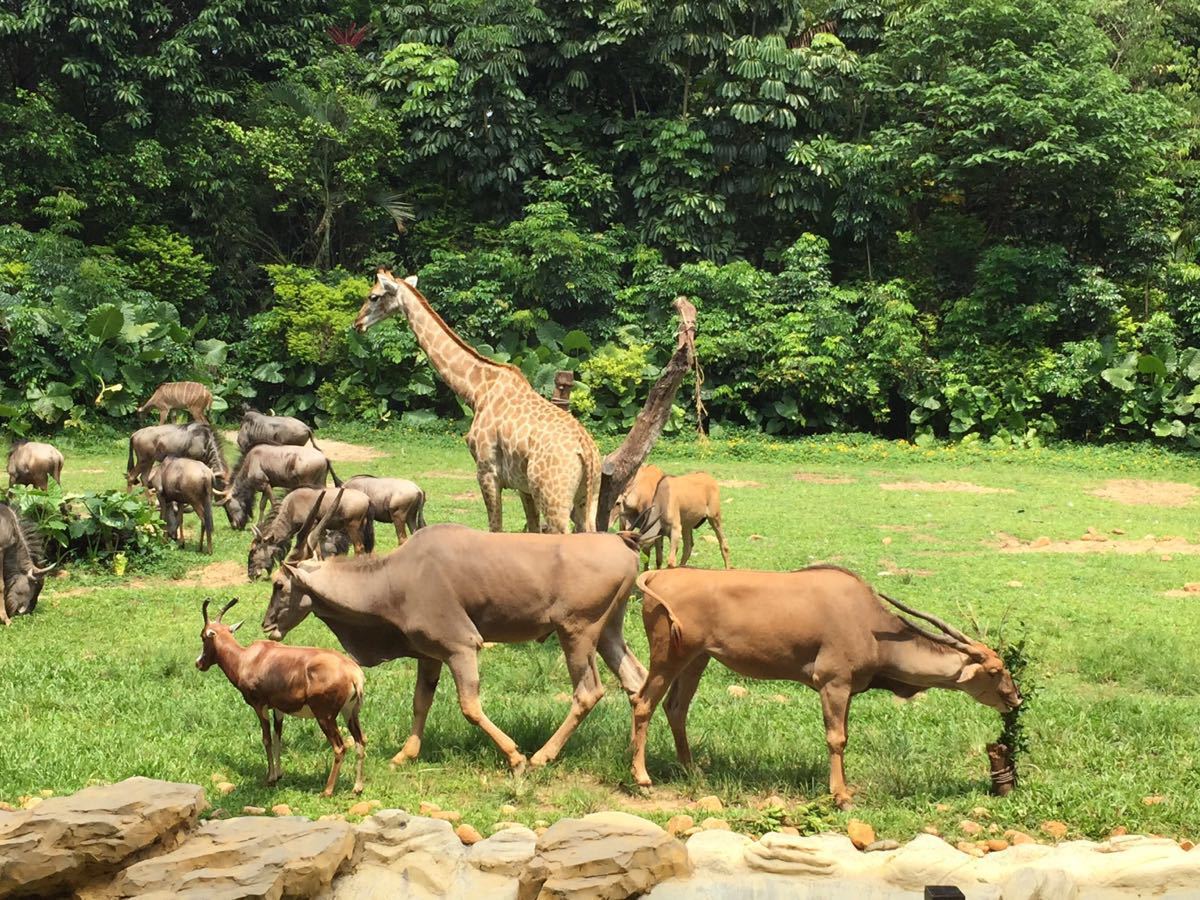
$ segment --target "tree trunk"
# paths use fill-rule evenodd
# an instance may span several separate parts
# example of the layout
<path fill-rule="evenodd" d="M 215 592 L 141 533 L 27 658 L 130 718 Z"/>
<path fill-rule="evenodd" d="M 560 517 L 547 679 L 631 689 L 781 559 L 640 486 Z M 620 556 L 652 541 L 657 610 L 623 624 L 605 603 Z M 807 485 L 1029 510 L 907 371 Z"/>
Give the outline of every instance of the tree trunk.
<path fill-rule="evenodd" d="M 696 311 L 694 305 L 683 296 L 678 296 L 673 303 L 680 320 L 677 336 L 677 348 L 650 392 L 628 435 L 619 448 L 603 458 L 596 526 L 598 531 L 609 531 L 616 501 L 649 454 L 667 421 L 674 399 L 685 376 L 693 364 Z"/>

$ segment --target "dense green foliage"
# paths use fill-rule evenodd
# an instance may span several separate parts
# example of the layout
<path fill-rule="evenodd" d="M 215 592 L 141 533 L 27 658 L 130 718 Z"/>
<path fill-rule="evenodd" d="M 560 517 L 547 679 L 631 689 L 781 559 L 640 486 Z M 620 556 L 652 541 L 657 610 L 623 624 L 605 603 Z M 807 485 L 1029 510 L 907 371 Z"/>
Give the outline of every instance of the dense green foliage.
<path fill-rule="evenodd" d="M 270 0 L 191 0 L 166 7 L 141 0 L 90 0 L 81 8 L 50 1 L 0 13 L 0 223 L 0 329 L 12 351 L 0 360 L 0 412 L 18 432 L 126 416 L 159 379 L 198 376 L 230 407 L 245 402 L 320 418 L 458 417 L 462 412 L 400 322 L 357 336 L 347 327 L 377 263 L 417 272 L 439 313 L 487 353 L 516 362 L 545 391 L 556 366 L 578 371 L 577 411 L 600 430 L 623 428 L 672 347 L 670 299 L 684 292 L 699 306 L 706 404 L 715 422 L 783 432 L 853 428 L 891 435 L 973 435 L 1022 444 L 1049 437 L 1200 439 L 1200 233 L 1200 11 L 1187 0 L 845 0 L 560 3 L 501 0 L 281 4 Z"/>

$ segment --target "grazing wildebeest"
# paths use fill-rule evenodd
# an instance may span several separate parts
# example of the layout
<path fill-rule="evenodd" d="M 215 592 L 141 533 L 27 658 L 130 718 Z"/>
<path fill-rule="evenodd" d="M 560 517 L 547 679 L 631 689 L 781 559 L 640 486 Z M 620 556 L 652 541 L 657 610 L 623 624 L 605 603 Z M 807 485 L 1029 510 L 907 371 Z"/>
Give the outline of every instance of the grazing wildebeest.
<path fill-rule="evenodd" d="M 402 545 L 407 538 L 406 529 L 414 533 L 425 526 L 423 511 L 425 500 L 424 491 L 413 482 L 405 479 L 378 477 L 370 475 L 356 475 L 346 481 L 344 486 L 366 493 L 370 499 L 371 514 L 376 522 L 389 522 L 393 524 L 397 533 L 398 544 Z"/>
<path fill-rule="evenodd" d="M 189 505 L 200 520 L 199 549 L 211 555 L 214 528 L 212 514 L 213 472 L 206 464 L 193 459 L 168 456 L 153 467 L 146 480 L 146 486 L 155 498 L 169 538 L 176 540 L 182 549 L 185 545 L 183 517 L 185 507 Z M 207 550 L 205 540 L 207 534 Z"/>
<path fill-rule="evenodd" d="M 665 708 L 681 764 L 692 765 L 686 731 L 688 709 L 710 657 L 748 678 L 796 680 L 820 692 L 830 760 L 830 792 L 843 810 L 852 803 L 844 778 L 843 757 L 851 696 L 875 687 L 906 698 L 932 687 L 964 691 L 981 703 L 1004 713 L 1019 706 L 1022 697 L 998 654 L 938 619 L 878 593 L 857 575 L 835 566 L 815 566 L 793 572 L 675 569 L 646 572 L 636 580 L 644 595 L 643 617 L 652 653 L 648 677 L 634 700 L 632 777 L 643 787 L 652 783 L 645 767 L 646 730 L 655 707 L 669 688 Z M 935 626 L 939 632 L 929 632 L 888 610 L 880 600 Z"/>
<path fill-rule="evenodd" d="M 393 761 L 400 763 L 418 756 L 427 715 L 443 664 L 450 666 L 463 715 L 491 738 L 514 769 L 522 769 L 527 761 L 513 740 L 486 717 L 479 698 L 478 654 L 485 641 L 512 643 L 546 638 L 557 633 L 574 687 L 571 709 L 562 725 L 529 762 L 536 766 L 553 760 L 576 727 L 605 693 L 594 661 L 597 649 L 630 697 L 640 687 L 645 671 L 622 637 L 624 612 L 638 569 L 638 555 L 629 536 L 602 533 L 546 534 L 479 532 L 456 524 L 425 527 L 387 557 L 334 558 L 321 563 L 284 564 L 274 575 L 273 594 L 262 625 L 266 635 L 279 640 L 311 612 L 327 624 L 356 662 L 367 667 L 404 656 L 418 659 L 411 736 Z"/>
<path fill-rule="evenodd" d="M 345 486 L 335 489 L 298 488 L 290 492 L 274 508 L 262 526 L 254 526 L 254 535 L 249 552 L 247 570 L 248 578 L 253 581 L 270 573 L 275 564 L 287 554 L 292 542 L 311 515 L 320 515 L 323 507 L 327 515 L 321 522 L 322 531 L 326 526 L 342 532 L 349 537 L 356 554 L 368 554 L 373 552 L 375 539 L 374 522 L 370 514 L 370 501 L 366 494 Z"/>
<path fill-rule="evenodd" d="M 289 491 L 301 487 L 320 488 L 325 487 L 327 474 L 332 478 L 335 486 L 342 485 L 323 453 L 310 447 L 267 445 L 256 445 L 244 454 L 234 468 L 229 486 L 216 502 L 225 508 L 231 526 L 239 531 L 246 526 L 254 503 L 255 495 L 261 492 L 258 518 L 261 523 L 268 501 L 274 509 L 276 503 L 272 490 L 279 487 Z"/>
<path fill-rule="evenodd" d="M 267 415 L 252 409 L 247 409 L 244 414 L 237 438 L 237 443 L 243 454 L 254 446 L 260 444 L 288 445 L 303 446 L 311 441 L 313 447 L 319 450 L 313 437 L 312 428 L 295 417 Z"/>
<path fill-rule="evenodd" d="M 129 439 L 126 480 L 128 490 L 138 483 L 143 483 L 153 464 L 171 455 L 197 460 L 206 464 L 214 472 L 214 481 L 227 481 L 230 473 L 219 438 L 210 426 L 198 423 L 189 423 L 184 425 L 171 424 L 145 427 L 134 432 Z"/>
<path fill-rule="evenodd" d="M 172 411 L 179 409 L 188 411 L 196 422 L 209 424 L 205 414 L 210 411 L 212 403 L 212 394 L 205 385 L 192 381 L 161 383 L 147 401 L 136 410 L 140 414 L 149 409 L 158 409 L 160 416 L 160 425 L 166 423 Z"/>
<path fill-rule="evenodd" d="M 46 575 L 54 566 L 39 566 L 40 543 L 33 525 L 26 522 L 8 505 L 0 504 L 0 623 L 8 625 L 12 616 L 31 613 L 36 606 Z"/>
<path fill-rule="evenodd" d="M 243 623 L 227 626 L 220 619 L 237 601 L 236 597 L 224 606 L 215 621 L 210 621 L 208 614 L 209 599 L 203 602 L 202 652 L 195 664 L 200 671 L 207 671 L 215 662 L 258 715 L 268 761 L 267 784 L 272 786 L 282 777 L 281 762 L 283 715 L 316 719 L 334 751 L 334 762 L 323 792 L 323 796 L 331 796 L 339 775 L 345 748 L 337 723 L 339 714 L 344 719 L 355 743 L 357 759 L 354 793 L 362 793 L 365 743 L 359 721 L 359 713 L 364 696 L 364 676 L 360 667 L 340 653 L 322 648 L 287 646 L 262 639 L 242 648 L 233 634 Z M 274 741 L 267 715 L 269 709 L 274 721 Z"/>
<path fill-rule="evenodd" d="M 656 568 L 662 568 L 664 539 L 669 540 L 668 567 L 675 567 L 680 541 L 682 537 L 682 555 L 679 564 L 686 566 L 693 548 L 692 531 L 708 520 L 717 538 L 725 568 L 730 568 L 729 549 L 722 527 L 718 484 L 709 474 L 698 472 L 683 476 L 668 476 L 656 465 L 647 465 L 640 468 L 627 489 L 618 499 L 618 505 L 623 521 L 637 521 L 642 528 L 660 520 L 662 536 L 655 543 Z"/>
<path fill-rule="evenodd" d="M 50 477 L 61 485 L 61 473 L 64 462 L 63 456 L 59 450 L 50 444 L 29 441 L 22 438 L 14 438 L 11 444 L 7 460 L 7 470 L 10 487 L 19 484 L 29 485 L 41 490 L 47 490 Z"/>

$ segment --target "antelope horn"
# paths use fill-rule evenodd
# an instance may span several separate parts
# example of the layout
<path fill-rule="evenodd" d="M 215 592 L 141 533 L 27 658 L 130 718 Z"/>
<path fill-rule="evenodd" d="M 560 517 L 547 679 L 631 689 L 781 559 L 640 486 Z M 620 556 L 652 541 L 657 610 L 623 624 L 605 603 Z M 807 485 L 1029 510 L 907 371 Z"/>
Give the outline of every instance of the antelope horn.
<path fill-rule="evenodd" d="M 324 498 L 324 491 L 318 495 L 297 536 L 295 548 L 287 558 L 287 562 L 297 562 L 303 559 L 306 551 L 307 539 L 319 514 Z"/>
<path fill-rule="evenodd" d="M 217 617 L 216 621 L 221 622 L 223 615 L 233 606 L 238 602 L 238 598 L 233 598 L 221 609 Z"/>
<path fill-rule="evenodd" d="M 884 594 L 878 594 L 885 600 L 905 613 L 928 622 L 941 630 L 944 634 L 968 647 L 973 643 L 971 639 L 955 628 L 933 615 L 915 609 Z"/>
<path fill-rule="evenodd" d="M 212 598 L 208 598 L 203 601 L 202 607 L 202 611 L 205 625 L 209 624 L 210 620 L 208 610 Z"/>

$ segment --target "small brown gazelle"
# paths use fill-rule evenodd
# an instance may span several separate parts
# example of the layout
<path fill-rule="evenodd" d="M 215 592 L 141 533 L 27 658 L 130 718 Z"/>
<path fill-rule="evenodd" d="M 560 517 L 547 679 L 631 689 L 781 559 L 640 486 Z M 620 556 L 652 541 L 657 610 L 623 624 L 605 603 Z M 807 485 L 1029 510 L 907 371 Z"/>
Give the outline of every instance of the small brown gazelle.
<path fill-rule="evenodd" d="M 362 792 L 365 744 L 358 717 L 364 694 L 364 675 L 358 665 L 340 653 L 322 648 L 289 646 L 261 639 L 243 648 L 232 635 L 243 623 L 227 626 L 220 619 L 238 601 L 235 597 L 221 609 L 216 620 L 210 620 L 208 614 L 209 599 L 203 602 L 204 626 L 202 632 L 203 651 L 196 661 L 198 670 L 207 671 L 215 662 L 258 715 L 268 762 L 267 784 L 272 785 L 282 777 L 280 757 L 283 714 L 316 719 L 334 751 L 334 762 L 323 793 L 330 797 L 337 781 L 345 750 L 345 744 L 337 726 L 338 715 L 343 716 L 355 744 L 357 759 L 354 793 Z M 274 722 L 274 741 L 267 711 L 272 711 Z"/>

